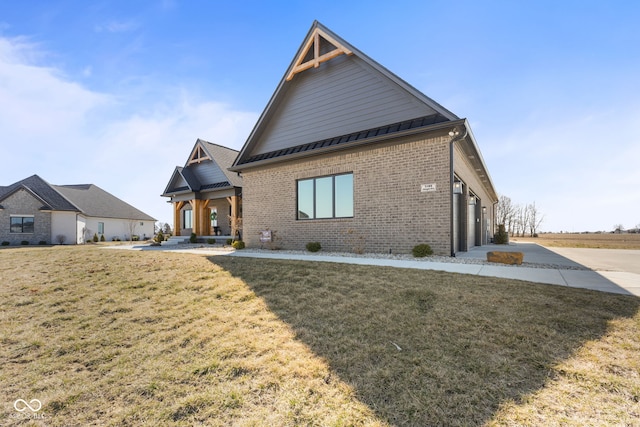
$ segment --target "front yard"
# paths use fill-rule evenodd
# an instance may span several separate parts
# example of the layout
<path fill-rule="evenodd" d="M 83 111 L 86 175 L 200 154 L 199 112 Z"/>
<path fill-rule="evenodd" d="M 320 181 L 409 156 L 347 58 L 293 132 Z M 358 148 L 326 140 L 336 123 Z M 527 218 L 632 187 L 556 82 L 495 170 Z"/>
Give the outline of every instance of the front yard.
<path fill-rule="evenodd" d="M 86 247 L 0 249 L 0 409 L 2 425 L 186 425 L 325 426 L 372 425 L 636 425 L 640 423 L 640 298 L 484 277 L 377 267 L 192 255 L 161 252 L 135 252 Z M 17 411 L 13 404 L 19 399 L 42 402 L 39 412 Z"/>

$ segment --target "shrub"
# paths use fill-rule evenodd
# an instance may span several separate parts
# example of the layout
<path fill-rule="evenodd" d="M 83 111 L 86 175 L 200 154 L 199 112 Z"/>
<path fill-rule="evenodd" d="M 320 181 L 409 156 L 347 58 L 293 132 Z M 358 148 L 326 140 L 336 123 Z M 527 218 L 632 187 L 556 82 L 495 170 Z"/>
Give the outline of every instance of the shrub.
<path fill-rule="evenodd" d="M 29 245 L 30 242 L 26 240 L 22 240 L 24 241 L 21 241 L 21 245 Z"/>
<path fill-rule="evenodd" d="M 140 239 L 138 235 L 132 235 L 132 241 L 139 241 L 139 239 Z"/>
<path fill-rule="evenodd" d="M 423 257 L 434 254 L 432 249 L 431 249 L 430 245 L 426 244 L 421 244 L 414 246 L 414 247 L 412 251 L 414 257 Z"/>
<path fill-rule="evenodd" d="M 4 241 L 0 244 L 3 246 L 9 246 L 10 244 L 10 242 L 6 241 Z"/>
<path fill-rule="evenodd" d="M 310 242 L 306 244 L 306 249 L 310 252 L 317 252 L 321 250 L 321 244 L 318 242 Z"/>
<path fill-rule="evenodd" d="M 60 234 L 56 236 L 56 240 L 61 246 L 66 240 L 66 236 L 62 234 Z"/>
<path fill-rule="evenodd" d="M 159 231 L 155 237 L 154 240 L 159 243 L 160 243 L 165 240 L 164 235 L 162 232 L 163 231 Z"/>
<path fill-rule="evenodd" d="M 47 245 L 47 242 L 43 240 L 41 240 L 40 242 L 39 240 L 39 245 Z"/>
<path fill-rule="evenodd" d="M 509 237 L 507 232 L 506 232 L 504 224 L 500 224 L 499 226 L 498 224 L 498 231 L 494 236 L 494 243 L 497 244 L 508 244 L 509 242 Z"/>
<path fill-rule="evenodd" d="M 100 237 L 100 241 L 103 242 L 105 242 L 105 237 L 103 233 Z"/>
<path fill-rule="evenodd" d="M 245 248 L 245 244 L 243 241 L 239 240 L 232 242 L 232 247 L 235 249 L 243 249 Z"/>
<path fill-rule="evenodd" d="M 216 243 L 216 240 L 213 238 L 208 238 L 207 241 L 208 244 L 212 245 Z"/>
<path fill-rule="evenodd" d="M 191 233 L 190 238 L 190 243 L 197 243 L 197 235 L 195 233 Z"/>
<path fill-rule="evenodd" d="M 92 238 L 93 242 L 98 242 L 99 240 L 97 233 L 94 233 L 93 240 Z"/>
<path fill-rule="evenodd" d="M 228 245 L 232 245 L 233 241 L 233 239 L 229 238 L 227 239 L 226 240 L 226 244 Z"/>

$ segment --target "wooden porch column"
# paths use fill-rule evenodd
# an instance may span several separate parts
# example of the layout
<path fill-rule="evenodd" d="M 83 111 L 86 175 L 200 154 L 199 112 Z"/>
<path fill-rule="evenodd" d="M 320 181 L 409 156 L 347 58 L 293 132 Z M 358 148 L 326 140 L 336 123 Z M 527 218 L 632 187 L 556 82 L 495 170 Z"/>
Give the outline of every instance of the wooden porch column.
<path fill-rule="evenodd" d="M 181 210 L 185 203 L 184 201 L 179 201 L 181 202 L 174 202 L 173 205 L 174 209 L 174 213 L 173 218 L 174 216 L 173 227 L 173 235 L 176 236 L 180 236 L 181 222 L 181 218 L 180 214 Z"/>
<path fill-rule="evenodd" d="M 208 205 L 209 200 L 203 200 L 196 199 L 192 200 L 193 214 L 193 233 L 199 236 L 206 236 L 210 235 L 210 217 Z"/>
<path fill-rule="evenodd" d="M 231 206 L 231 235 L 234 240 L 238 232 L 239 209 L 239 196 L 235 195 L 227 198 Z"/>

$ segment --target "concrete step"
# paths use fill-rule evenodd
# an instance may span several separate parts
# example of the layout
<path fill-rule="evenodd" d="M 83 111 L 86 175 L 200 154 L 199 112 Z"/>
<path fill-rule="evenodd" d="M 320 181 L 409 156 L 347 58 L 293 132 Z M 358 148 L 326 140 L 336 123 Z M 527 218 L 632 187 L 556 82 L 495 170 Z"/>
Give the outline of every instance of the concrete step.
<path fill-rule="evenodd" d="M 181 236 L 173 236 L 168 239 L 168 240 L 161 242 L 161 246 L 166 246 L 182 244 L 190 242 L 189 241 L 189 237 Z"/>

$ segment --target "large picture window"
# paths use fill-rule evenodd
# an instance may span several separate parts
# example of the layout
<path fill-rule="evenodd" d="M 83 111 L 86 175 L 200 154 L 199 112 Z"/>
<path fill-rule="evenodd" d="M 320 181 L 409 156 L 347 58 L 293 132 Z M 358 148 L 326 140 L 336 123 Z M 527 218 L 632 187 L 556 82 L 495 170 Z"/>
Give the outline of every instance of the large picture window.
<path fill-rule="evenodd" d="M 10 233 L 34 233 L 34 216 L 10 216 Z"/>
<path fill-rule="evenodd" d="M 344 218 L 353 217 L 354 213 L 353 180 L 353 173 L 299 180 L 297 183 L 298 219 L 313 219 Z"/>

